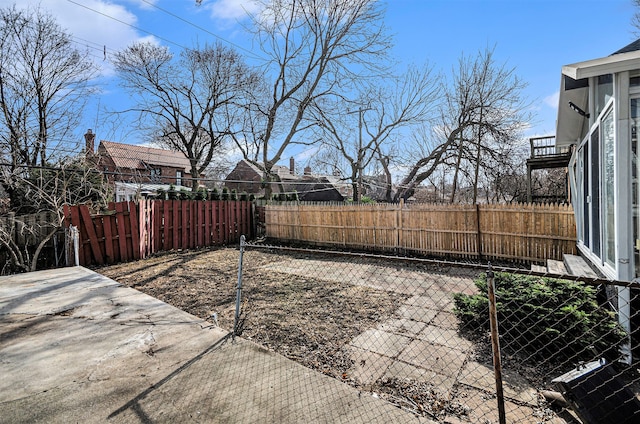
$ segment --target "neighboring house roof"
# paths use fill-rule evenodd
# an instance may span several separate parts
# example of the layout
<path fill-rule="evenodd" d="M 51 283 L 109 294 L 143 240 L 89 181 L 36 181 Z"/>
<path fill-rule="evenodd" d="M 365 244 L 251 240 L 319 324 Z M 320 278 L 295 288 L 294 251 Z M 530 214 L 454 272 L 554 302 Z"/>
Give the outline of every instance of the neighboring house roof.
<path fill-rule="evenodd" d="M 291 173 L 291 171 L 288 167 L 279 165 L 273 165 L 271 172 L 276 175 L 282 180 L 296 180 L 300 178 L 300 176 Z M 242 159 L 236 166 L 232 172 L 239 168 L 243 165 L 248 168 L 252 170 L 258 176 L 262 177 L 264 173 L 260 168 L 247 160 Z"/>
<path fill-rule="evenodd" d="M 292 174 L 290 168 L 285 166 L 275 165 L 272 169 L 272 173 L 277 174 L 284 186 L 284 190 L 288 192 L 295 191 L 298 193 L 300 200 L 311 201 L 343 201 L 344 195 L 340 193 L 340 188 L 346 185 L 344 182 L 340 182 L 339 178 L 333 176 L 305 174 L 307 175 Z M 254 190 L 253 193 L 262 194 L 264 190 L 256 185 L 255 181 L 261 179 L 263 175 L 263 171 L 257 166 L 248 161 L 243 159 L 237 163 L 233 170 L 227 175 L 226 180 L 228 184 L 235 185 L 241 190 Z"/>
<path fill-rule="evenodd" d="M 107 141 L 101 141 L 101 145 L 114 162 L 115 166 L 119 168 L 138 169 L 145 169 L 151 166 L 164 166 L 184 169 L 186 171 L 190 170 L 190 162 L 182 152 L 141 146 Z"/>
<path fill-rule="evenodd" d="M 237 169 L 240 165 L 244 165 L 252 170 L 258 175 L 262 175 L 263 173 L 263 171 L 261 170 L 256 166 L 252 163 L 247 160 L 243 159 L 235 165 Z"/>
<path fill-rule="evenodd" d="M 635 51 L 636 51 L 640 50 L 640 39 L 637 40 L 620 49 L 612 54 L 613 55 Z"/>
<path fill-rule="evenodd" d="M 340 194 L 339 190 L 325 178 L 319 177 L 308 177 L 285 183 L 285 189 L 288 191 L 296 191 L 300 200 L 303 201 L 343 201 L 345 197 Z"/>
<path fill-rule="evenodd" d="M 116 201 L 134 200 L 140 196 L 156 195 L 159 190 L 167 191 L 172 188 L 177 191 L 184 190 L 191 191 L 191 188 L 178 185 L 166 184 L 140 183 L 135 183 L 121 182 L 115 181 L 115 193 Z"/>

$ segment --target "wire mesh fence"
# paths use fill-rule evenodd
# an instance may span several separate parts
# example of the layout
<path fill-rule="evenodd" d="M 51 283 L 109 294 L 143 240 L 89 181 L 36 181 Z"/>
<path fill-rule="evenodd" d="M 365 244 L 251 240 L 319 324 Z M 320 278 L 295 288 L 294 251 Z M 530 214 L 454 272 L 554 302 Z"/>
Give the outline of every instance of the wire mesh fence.
<path fill-rule="evenodd" d="M 159 405 L 178 404 L 186 397 L 198 397 L 198 419 L 211 422 L 262 423 L 373 423 L 441 422 L 446 423 L 517 423 L 638 422 L 640 379 L 636 365 L 640 354 L 636 327 L 640 324 L 638 289 L 630 283 L 595 280 L 585 281 L 567 275 L 562 281 L 533 271 L 475 264 L 245 244 L 241 261 L 237 248 L 181 252 L 150 258 L 125 268 L 113 267 L 111 272 L 117 279 L 238 335 L 206 355 L 171 383 L 163 386 Z M 488 287 L 494 286 L 499 337 L 491 339 Z M 497 391 L 492 342 L 499 340 L 502 392 Z M 210 387 L 190 386 L 191 374 L 211 383 Z"/>
<path fill-rule="evenodd" d="M 608 282 L 549 279 L 527 270 L 502 268 L 495 272 L 486 265 L 279 248 L 274 246 L 246 245 L 241 312 L 237 324 L 238 334 L 311 369 L 349 386 L 359 395 L 379 400 L 371 405 L 383 417 L 390 405 L 418 419 L 442 422 L 510 422 L 514 423 L 575 422 L 577 418 L 597 417 L 595 422 L 621 422 L 638 420 L 638 371 L 630 366 L 636 338 L 629 333 L 635 313 L 625 323 L 620 312 L 635 303 L 635 290 Z M 488 286 L 495 284 L 500 349 L 502 393 L 497 393 L 490 332 Z M 308 398 L 300 401 L 312 403 L 318 399 Z M 625 414 L 615 413 L 626 406 Z M 499 416 L 502 404 L 505 417 Z"/>

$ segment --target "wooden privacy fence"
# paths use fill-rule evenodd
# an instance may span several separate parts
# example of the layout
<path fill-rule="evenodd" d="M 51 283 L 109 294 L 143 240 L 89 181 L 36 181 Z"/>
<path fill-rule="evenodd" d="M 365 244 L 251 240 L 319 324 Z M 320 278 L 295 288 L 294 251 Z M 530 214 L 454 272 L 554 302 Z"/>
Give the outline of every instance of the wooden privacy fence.
<path fill-rule="evenodd" d="M 500 259 L 527 262 L 539 262 L 548 259 L 561 260 L 564 253 L 576 254 L 576 229 L 572 207 L 563 205 L 515 204 L 441 205 L 437 204 L 400 204 L 346 205 L 291 204 L 266 206 L 265 219 L 267 237 L 280 240 L 354 249 L 388 251 L 463 258 Z"/>
<path fill-rule="evenodd" d="M 46 241 L 38 256 L 38 269 L 57 266 L 64 261 L 65 235 L 64 230 L 57 231 L 47 242 L 46 240 L 52 231 L 56 229 L 59 223 L 59 217 L 55 212 L 45 211 L 40 213 L 25 215 L 17 215 L 10 213 L 5 216 L 0 217 L 0 264 L 3 264 L 0 273 L 6 272 L 11 273 L 17 270 L 13 268 L 11 251 L 21 255 L 26 265 L 31 261 L 40 243 Z"/>
<path fill-rule="evenodd" d="M 0 217 L 0 235 L 18 246 L 37 246 L 51 231 L 55 227 L 55 223 L 60 221 L 54 212 L 45 212 L 27 215 L 17 216 L 13 213 L 10 213 L 6 216 Z"/>
<path fill-rule="evenodd" d="M 77 226 L 79 233 L 79 259 L 81 265 L 95 264 L 100 265 L 141 259 L 157 252 L 175 249 L 186 249 L 238 242 L 241 234 L 252 236 L 252 203 L 247 201 L 152 200 L 143 200 L 138 203 L 130 202 L 110 203 L 108 213 L 91 214 L 86 205 L 69 206 L 65 207 L 66 224 Z"/>

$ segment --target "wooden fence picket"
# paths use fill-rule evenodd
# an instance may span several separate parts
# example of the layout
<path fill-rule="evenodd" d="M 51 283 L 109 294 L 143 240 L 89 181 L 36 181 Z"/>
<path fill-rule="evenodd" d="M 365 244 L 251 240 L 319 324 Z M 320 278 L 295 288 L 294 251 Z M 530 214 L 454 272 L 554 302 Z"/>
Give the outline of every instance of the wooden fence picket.
<path fill-rule="evenodd" d="M 252 225 L 251 203 L 244 201 L 193 201 L 171 200 L 142 200 L 138 203 L 130 202 L 109 203 L 109 212 L 103 214 L 91 215 L 87 205 L 65 206 L 64 211 L 66 224 L 78 226 L 80 238 L 79 254 L 81 265 L 98 264 L 107 264 L 144 258 L 161 251 L 201 247 L 237 242 L 242 234 L 250 236 Z"/>
<path fill-rule="evenodd" d="M 528 204 L 484 204 L 472 205 L 424 204 L 326 205 L 298 204 L 269 204 L 265 208 L 266 234 L 269 238 L 328 246 L 465 258 L 504 259 L 525 262 L 537 262 L 549 259 L 561 260 L 563 253 L 576 254 L 576 234 L 574 216 L 571 206 Z"/>

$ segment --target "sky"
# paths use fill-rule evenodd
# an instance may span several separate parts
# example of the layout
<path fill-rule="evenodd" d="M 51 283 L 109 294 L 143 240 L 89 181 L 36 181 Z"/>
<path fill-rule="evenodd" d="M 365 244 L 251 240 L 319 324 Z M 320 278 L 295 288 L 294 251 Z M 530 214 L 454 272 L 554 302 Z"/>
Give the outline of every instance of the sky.
<path fill-rule="evenodd" d="M 536 119 L 525 132 L 526 137 L 554 134 L 561 66 L 606 56 L 640 37 L 631 23 L 635 8 L 631 0 L 386 0 L 385 24 L 394 41 L 392 54 L 401 65 L 429 63 L 442 73 L 451 73 L 462 55 L 472 55 L 491 47 L 498 62 L 514 69 L 517 75 L 528 84 L 524 92 Z M 130 101 L 128 94 L 121 89 L 108 59 L 110 55 L 134 42 L 146 39 L 168 46 L 174 52 L 207 42 L 220 41 L 231 44 L 245 55 L 252 55 L 250 40 L 243 28 L 246 13 L 256 10 L 251 0 L 203 0 L 199 6 L 195 0 L 20 0 L 19 7 L 39 5 L 53 15 L 61 26 L 71 34 L 79 49 L 88 49 L 101 69 L 101 77 L 95 82 L 102 92 L 89 100 L 89 107 L 83 116 L 81 134 L 89 127 L 97 134 L 97 138 L 136 144 L 144 143 L 142 136 L 131 131 L 125 119 L 119 128 L 104 125 L 105 109 L 122 111 Z M 14 0 L 0 0 L 0 8 L 14 5 Z"/>

